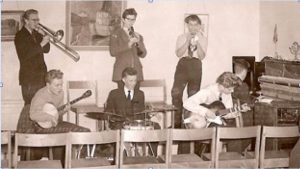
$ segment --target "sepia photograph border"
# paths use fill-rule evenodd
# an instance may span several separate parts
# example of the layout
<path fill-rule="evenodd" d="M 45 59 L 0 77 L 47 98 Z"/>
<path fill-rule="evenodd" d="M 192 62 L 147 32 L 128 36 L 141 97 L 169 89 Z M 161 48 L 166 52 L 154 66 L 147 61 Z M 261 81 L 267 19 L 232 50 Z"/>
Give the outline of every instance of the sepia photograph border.
<path fill-rule="evenodd" d="M 72 34 L 74 30 L 72 30 L 71 21 L 71 13 L 72 11 L 71 6 L 72 4 L 70 3 L 96 3 L 100 1 L 98 1 L 66 1 L 66 42 L 67 46 L 68 46 L 75 50 L 109 50 L 109 39 L 108 41 L 109 36 L 105 37 L 107 38 L 105 43 L 104 44 L 94 45 L 96 44 L 91 44 L 93 40 L 91 38 L 90 40 L 88 39 L 86 43 L 88 43 L 87 45 L 83 44 L 74 45 L 72 41 L 74 36 Z M 122 13 L 125 9 L 127 4 L 127 0 L 119 1 L 118 0 L 114 1 L 109 0 L 106 2 L 121 2 L 121 7 L 118 12 L 120 15 L 119 17 L 120 21 L 119 25 L 121 25 L 121 17 Z M 103 1 L 101 1 L 101 2 L 105 2 Z M 116 25 L 115 27 L 117 27 Z M 101 37 L 100 35 L 99 37 Z M 96 16 L 96 13 L 95 14 Z"/>
<path fill-rule="evenodd" d="M 23 23 L 22 19 L 24 12 L 25 11 L 19 10 L 3 10 L 5 11 L 1 11 L 1 41 L 13 41 L 15 37 L 15 35 L 22 27 Z M 12 19 L 18 23 L 14 26 L 17 28 L 12 28 L 11 25 L 6 25 L 5 26 L 4 19 Z M 7 33 L 7 31 L 13 31 L 11 30 L 15 30 L 11 33 Z M 9 29 L 6 31 L 3 29 Z M 5 27 L 7 26 L 7 28 Z"/>

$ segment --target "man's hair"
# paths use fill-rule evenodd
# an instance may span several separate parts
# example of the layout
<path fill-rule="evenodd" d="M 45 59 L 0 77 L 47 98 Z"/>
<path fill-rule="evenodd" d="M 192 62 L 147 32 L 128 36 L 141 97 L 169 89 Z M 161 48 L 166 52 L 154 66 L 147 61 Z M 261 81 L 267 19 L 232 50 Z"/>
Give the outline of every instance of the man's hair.
<path fill-rule="evenodd" d="M 29 19 L 29 16 L 32 14 L 38 14 L 38 11 L 34 9 L 29 9 L 25 11 L 23 15 L 23 19 Z"/>
<path fill-rule="evenodd" d="M 225 72 L 223 73 L 217 78 L 216 82 L 221 85 L 225 87 L 225 88 L 236 87 L 240 85 L 241 85 L 242 82 L 239 77 L 234 74 L 230 72 Z"/>
<path fill-rule="evenodd" d="M 63 73 L 61 71 L 56 69 L 51 69 L 53 70 L 48 71 L 45 78 L 46 83 L 50 83 L 53 81 L 51 80 L 58 79 L 62 79 L 63 77 Z"/>
<path fill-rule="evenodd" d="M 184 21 L 186 21 L 184 22 L 188 24 L 190 21 L 195 21 L 199 23 L 201 26 L 201 19 L 196 15 L 192 14 L 192 15 L 187 16 Z"/>
<path fill-rule="evenodd" d="M 239 73 L 243 71 L 244 70 L 248 71 L 250 67 L 250 64 L 244 59 L 236 59 L 236 61 L 235 59 L 233 63 L 234 67 L 234 71 L 235 73 Z"/>
<path fill-rule="evenodd" d="M 135 75 L 137 75 L 137 70 L 131 67 L 128 67 L 124 69 L 122 73 L 122 78 L 126 77 L 128 75 L 132 75 L 130 76 Z"/>
<path fill-rule="evenodd" d="M 126 15 L 134 15 L 136 18 L 137 14 L 137 13 L 135 9 L 133 8 L 129 8 L 125 10 L 124 11 L 122 15 L 123 20 L 124 19 L 128 16 Z"/>

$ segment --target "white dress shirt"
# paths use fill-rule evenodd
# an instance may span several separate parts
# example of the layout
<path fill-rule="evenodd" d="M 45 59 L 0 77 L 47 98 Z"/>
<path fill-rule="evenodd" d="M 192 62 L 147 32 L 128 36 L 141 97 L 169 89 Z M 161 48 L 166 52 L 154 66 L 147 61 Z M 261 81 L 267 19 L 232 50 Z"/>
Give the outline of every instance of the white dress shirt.
<path fill-rule="evenodd" d="M 125 86 L 124 87 L 124 92 L 127 99 L 128 93 L 128 91 L 130 91 L 130 98 L 131 96 L 130 100 L 132 100 L 134 95 L 134 90 L 130 90 Z"/>
<path fill-rule="evenodd" d="M 200 115 L 205 117 L 206 113 L 209 110 L 205 107 L 200 105 L 201 104 L 210 104 L 215 101 L 218 101 L 220 96 L 220 94 L 217 83 L 210 85 L 202 89 L 195 94 L 184 101 L 183 106 L 186 109 L 194 113 L 198 113 Z M 222 100 L 222 102 L 226 108 L 231 108 L 233 107 L 233 103 L 231 94 L 224 94 L 224 92 L 221 96 Z"/>

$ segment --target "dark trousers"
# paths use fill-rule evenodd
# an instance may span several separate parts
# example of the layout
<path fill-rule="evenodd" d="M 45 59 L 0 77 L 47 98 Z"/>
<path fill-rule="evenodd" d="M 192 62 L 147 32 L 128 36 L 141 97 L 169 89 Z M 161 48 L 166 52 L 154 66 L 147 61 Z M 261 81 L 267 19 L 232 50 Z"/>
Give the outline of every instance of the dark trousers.
<path fill-rule="evenodd" d="M 189 58 L 183 57 L 185 58 L 181 58 L 177 65 L 176 70 L 174 77 L 174 81 L 172 91 L 171 90 L 172 98 L 172 104 L 178 108 L 177 112 L 175 114 L 175 128 L 181 128 L 182 122 L 182 107 L 183 103 L 182 100 L 183 92 L 185 88 L 186 85 L 187 87 L 188 97 L 192 96 L 194 94 L 200 90 L 201 81 L 202 75 L 202 61 L 196 58 Z"/>
<path fill-rule="evenodd" d="M 41 82 L 39 83 L 29 84 L 25 84 L 21 85 L 22 92 L 22 96 L 25 103 L 23 104 L 25 105 L 30 104 L 33 97 L 37 91 L 46 85 L 45 82 Z"/>

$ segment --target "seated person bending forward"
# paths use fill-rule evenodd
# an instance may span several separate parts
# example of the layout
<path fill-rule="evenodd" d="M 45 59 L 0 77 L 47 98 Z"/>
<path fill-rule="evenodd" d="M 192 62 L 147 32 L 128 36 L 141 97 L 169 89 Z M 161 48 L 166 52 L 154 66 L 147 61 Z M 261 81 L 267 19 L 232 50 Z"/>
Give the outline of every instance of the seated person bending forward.
<path fill-rule="evenodd" d="M 51 70 L 47 72 L 45 79 L 46 81 L 46 86 L 40 89 L 35 95 L 32 100 L 30 108 L 30 119 L 35 122 L 35 133 L 54 133 L 77 132 L 89 132 L 90 130 L 86 128 L 67 122 L 62 121 L 62 117 L 65 112 L 69 111 L 71 105 L 67 105 L 62 111 L 57 112 L 57 108 L 63 105 L 64 96 L 63 87 L 63 73 L 59 70 Z M 51 112 L 58 113 L 57 117 L 47 114 Z M 49 105 L 53 108 L 47 111 L 46 109 Z M 46 124 L 47 128 L 46 126 L 41 124 Z"/>
<path fill-rule="evenodd" d="M 217 119 L 215 112 L 211 109 L 203 105 L 212 105 L 216 103 L 216 101 L 220 101 L 224 104 L 225 108 L 233 108 L 233 103 L 231 94 L 237 85 L 241 84 L 241 80 L 237 76 L 232 73 L 228 72 L 224 72 L 217 78 L 216 83 L 210 85 L 202 89 L 194 95 L 185 100 L 182 106 L 187 110 L 191 112 L 184 120 L 184 123 L 188 125 L 189 128 L 203 128 L 208 127 L 211 121 L 213 121 Z M 222 117 L 226 118 L 235 118 L 237 114 L 233 112 L 232 112 Z M 221 106 L 217 104 L 217 108 Z"/>

